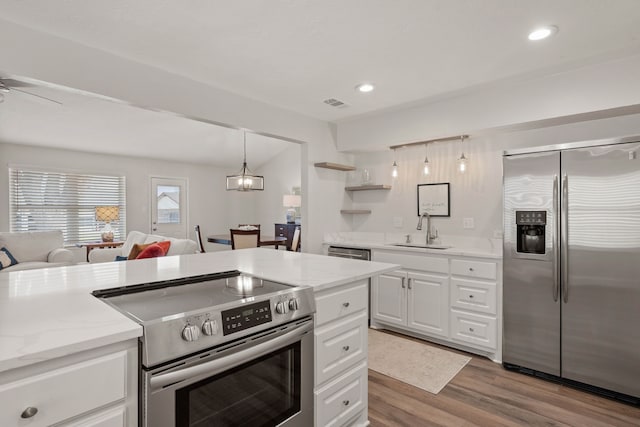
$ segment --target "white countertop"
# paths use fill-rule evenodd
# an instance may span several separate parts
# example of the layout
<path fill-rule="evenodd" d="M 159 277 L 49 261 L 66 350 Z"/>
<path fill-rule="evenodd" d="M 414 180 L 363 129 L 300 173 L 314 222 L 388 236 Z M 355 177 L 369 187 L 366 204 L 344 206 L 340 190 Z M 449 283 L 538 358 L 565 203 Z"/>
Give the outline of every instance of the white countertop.
<path fill-rule="evenodd" d="M 368 233 L 346 232 L 336 232 L 332 233 L 325 233 L 323 244 L 327 245 L 351 248 L 372 249 L 431 254 L 439 255 L 477 257 L 497 259 L 502 259 L 502 242 L 498 239 L 465 238 L 458 236 L 445 236 L 439 244 L 452 247 L 445 249 L 435 249 L 414 247 L 394 246 L 393 243 L 404 243 L 405 235 L 398 233 Z M 424 235 L 420 233 L 411 234 L 411 243 L 419 243 L 425 240 Z"/>
<path fill-rule="evenodd" d="M 236 270 L 264 278 L 289 284 L 312 286 L 317 291 L 373 276 L 400 268 L 394 264 L 366 262 L 308 254 L 259 248 L 242 250 L 167 257 L 123 262 L 115 262 L 0 273 L 0 372 L 50 359 L 138 337 L 142 334 L 142 327 L 91 295 L 94 290 L 110 288 L 224 271 Z"/>

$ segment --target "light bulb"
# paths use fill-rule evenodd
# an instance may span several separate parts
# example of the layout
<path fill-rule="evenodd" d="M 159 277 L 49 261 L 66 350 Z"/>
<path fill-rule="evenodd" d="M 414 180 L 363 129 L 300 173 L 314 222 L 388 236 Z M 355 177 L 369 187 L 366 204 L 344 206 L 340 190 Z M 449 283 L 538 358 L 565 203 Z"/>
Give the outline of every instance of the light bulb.
<path fill-rule="evenodd" d="M 465 173 L 467 169 L 467 160 L 463 152 L 458 160 L 458 171 L 461 173 Z"/>
<path fill-rule="evenodd" d="M 558 27 L 554 26 L 546 26 L 538 28 L 533 31 L 528 35 L 528 39 L 532 41 L 537 41 L 545 39 L 554 34 L 558 31 Z"/>
<path fill-rule="evenodd" d="M 398 166 L 396 161 L 394 160 L 392 167 L 392 176 L 393 178 L 397 178 L 398 176 Z"/>
<path fill-rule="evenodd" d="M 430 171 L 429 164 L 427 157 L 425 157 L 423 171 L 424 176 L 429 175 Z"/>

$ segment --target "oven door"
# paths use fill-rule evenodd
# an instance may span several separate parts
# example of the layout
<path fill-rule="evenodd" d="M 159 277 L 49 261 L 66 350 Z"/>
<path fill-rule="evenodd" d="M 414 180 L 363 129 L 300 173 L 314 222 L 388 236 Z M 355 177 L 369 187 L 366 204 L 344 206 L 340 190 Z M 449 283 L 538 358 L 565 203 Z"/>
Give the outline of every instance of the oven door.
<path fill-rule="evenodd" d="M 313 321 L 311 317 L 285 325 L 206 351 L 182 361 L 163 366 L 147 371 L 143 370 L 142 423 L 146 427 L 227 426 L 259 427 L 266 426 L 313 426 Z"/>

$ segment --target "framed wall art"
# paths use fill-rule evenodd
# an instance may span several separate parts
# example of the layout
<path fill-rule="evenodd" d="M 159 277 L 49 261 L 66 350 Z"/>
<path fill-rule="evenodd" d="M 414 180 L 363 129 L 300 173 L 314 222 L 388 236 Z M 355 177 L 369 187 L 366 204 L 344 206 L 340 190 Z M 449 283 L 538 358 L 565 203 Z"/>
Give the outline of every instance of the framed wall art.
<path fill-rule="evenodd" d="M 425 212 L 434 217 L 450 217 L 450 187 L 449 183 L 436 183 L 434 184 L 417 184 L 417 212 L 418 216 Z"/>

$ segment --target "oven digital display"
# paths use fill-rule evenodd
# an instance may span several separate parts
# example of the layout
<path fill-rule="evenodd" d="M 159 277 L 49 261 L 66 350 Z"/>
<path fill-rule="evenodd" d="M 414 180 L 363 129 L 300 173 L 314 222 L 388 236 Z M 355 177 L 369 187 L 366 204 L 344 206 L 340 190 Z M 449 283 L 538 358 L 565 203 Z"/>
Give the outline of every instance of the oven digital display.
<path fill-rule="evenodd" d="M 262 324 L 267 323 L 272 321 L 272 315 L 270 307 L 270 300 L 252 304 L 241 307 L 228 310 L 221 312 L 223 328 L 223 335 L 227 335 Z"/>

